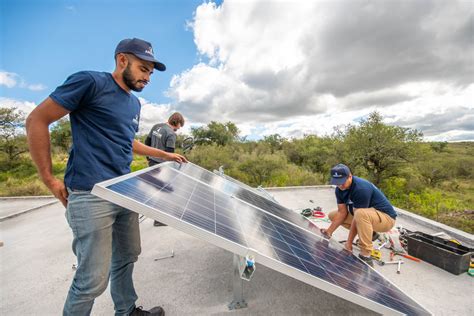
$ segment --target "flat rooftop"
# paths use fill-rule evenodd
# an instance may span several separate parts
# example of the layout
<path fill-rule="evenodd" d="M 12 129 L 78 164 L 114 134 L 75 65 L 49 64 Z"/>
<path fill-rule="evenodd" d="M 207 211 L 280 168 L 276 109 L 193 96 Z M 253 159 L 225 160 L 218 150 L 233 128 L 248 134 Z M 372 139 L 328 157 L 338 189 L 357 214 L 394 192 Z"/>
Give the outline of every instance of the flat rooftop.
<path fill-rule="evenodd" d="M 258 264 L 252 280 L 244 283 L 244 296 L 248 304 L 247 308 L 229 311 L 227 305 L 233 299 L 233 254 L 170 227 L 154 227 L 152 219 L 146 219 L 140 224 L 142 241 L 142 253 L 135 266 L 134 279 L 139 298 L 136 304 L 149 308 L 156 305 L 163 306 L 167 315 L 322 315 L 372 315 L 372 311 Z M 34 198 L 30 199 L 0 199 L 0 239 L 4 244 L 0 249 L 0 314 L 60 315 L 74 272 L 75 258 L 71 249 L 72 235 L 64 215 L 64 207 L 47 199 Z M 395 265 L 375 266 L 376 270 L 407 294 L 436 315 L 474 315 L 473 293 L 474 279 L 465 273 L 457 276 L 425 262 L 418 263 L 404 258 L 401 274 L 397 274 Z M 334 189 L 328 186 L 267 189 L 283 205 L 296 211 L 310 207 L 321 206 L 326 213 L 336 208 Z M 430 233 L 446 232 L 472 247 L 474 236 L 401 211 L 396 225 L 415 231 Z M 94 302 L 93 315 L 110 315 L 114 313 L 111 295 L 108 290 Z M 339 240 L 346 239 L 347 231 L 340 227 L 333 237 Z M 170 255 L 174 250 L 174 257 L 155 261 L 159 257 Z M 318 222 L 317 226 L 326 227 L 328 223 Z M 384 250 L 384 257 L 388 258 L 388 250 Z"/>

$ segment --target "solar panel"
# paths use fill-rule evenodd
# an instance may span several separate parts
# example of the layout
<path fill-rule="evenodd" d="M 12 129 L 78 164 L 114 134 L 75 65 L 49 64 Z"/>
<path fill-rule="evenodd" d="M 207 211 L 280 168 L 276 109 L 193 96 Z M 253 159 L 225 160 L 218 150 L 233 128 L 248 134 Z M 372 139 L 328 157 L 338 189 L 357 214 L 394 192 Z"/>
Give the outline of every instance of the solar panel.
<path fill-rule="evenodd" d="M 179 164 L 175 163 L 172 167 L 181 172 L 208 185 L 233 197 L 267 212 L 269 212 L 275 215 L 316 234 L 321 235 L 319 230 L 314 223 L 294 212 L 286 208 L 274 201 L 267 198 L 247 185 L 241 186 L 237 180 L 230 181 L 226 178 L 223 178 L 203 168 L 191 163 L 183 164 Z"/>
<path fill-rule="evenodd" d="M 190 163 L 181 165 L 174 163 L 166 163 L 97 184 L 92 193 L 107 200 L 147 216 L 216 245 L 241 256 L 253 255 L 256 262 L 377 312 L 388 314 L 429 315 L 429 312 L 374 270 L 348 252 L 338 242 L 324 239 L 316 228 L 296 213 L 258 195 L 239 187 L 235 184 Z"/>
<path fill-rule="evenodd" d="M 249 190 L 272 201 L 276 201 L 273 196 L 269 193 L 262 187 L 260 186 L 257 188 L 252 187 L 245 183 L 235 179 L 225 174 L 224 173 L 223 169 L 218 169 L 220 170 L 214 170 L 213 173 L 225 179 L 238 185 L 242 188 Z"/>

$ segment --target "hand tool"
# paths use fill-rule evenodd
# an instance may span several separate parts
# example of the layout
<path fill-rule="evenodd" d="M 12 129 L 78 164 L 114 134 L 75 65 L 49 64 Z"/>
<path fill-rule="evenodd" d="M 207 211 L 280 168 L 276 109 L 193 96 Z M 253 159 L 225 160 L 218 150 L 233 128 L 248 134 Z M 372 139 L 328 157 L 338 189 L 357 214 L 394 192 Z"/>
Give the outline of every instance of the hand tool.
<path fill-rule="evenodd" d="M 400 261 L 390 261 L 376 260 L 377 263 L 381 266 L 393 264 L 399 264 Z M 403 260 L 402 262 L 401 260 L 401 264 L 404 264 Z"/>
<path fill-rule="evenodd" d="M 381 254 L 380 250 L 373 249 L 371 253 L 371 257 L 377 260 L 381 260 Z"/>
<path fill-rule="evenodd" d="M 417 262 L 421 262 L 421 260 L 415 257 L 411 256 L 410 255 L 398 252 L 394 252 L 395 255 L 398 255 L 414 261 Z"/>
<path fill-rule="evenodd" d="M 154 261 L 156 261 L 168 258 L 173 258 L 174 256 L 174 250 L 171 250 L 171 255 L 167 255 L 160 257 L 154 259 Z"/>
<path fill-rule="evenodd" d="M 403 260 L 399 259 L 398 262 L 397 274 L 400 274 L 402 261 Z"/>
<path fill-rule="evenodd" d="M 382 256 L 380 249 L 381 249 L 390 242 L 388 241 L 386 241 L 379 246 L 372 250 L 371 257 L 375 258 L 377 260 L 381 260 L 381 256 Z"/>

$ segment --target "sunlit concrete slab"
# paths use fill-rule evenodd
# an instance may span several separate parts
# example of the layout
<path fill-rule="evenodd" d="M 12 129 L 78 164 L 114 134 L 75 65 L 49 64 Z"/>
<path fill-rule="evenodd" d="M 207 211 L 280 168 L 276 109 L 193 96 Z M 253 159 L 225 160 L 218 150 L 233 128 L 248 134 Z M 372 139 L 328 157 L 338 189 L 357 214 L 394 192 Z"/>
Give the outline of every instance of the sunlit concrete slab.
<path fill-rule="evenodd" d="M 46 196 L 42 197 L 6 197 L 0 198 L 0 221 L 31 211 L 43 206 L 53 204 L 59 202 L 57 199 L 52 196 Z"/>

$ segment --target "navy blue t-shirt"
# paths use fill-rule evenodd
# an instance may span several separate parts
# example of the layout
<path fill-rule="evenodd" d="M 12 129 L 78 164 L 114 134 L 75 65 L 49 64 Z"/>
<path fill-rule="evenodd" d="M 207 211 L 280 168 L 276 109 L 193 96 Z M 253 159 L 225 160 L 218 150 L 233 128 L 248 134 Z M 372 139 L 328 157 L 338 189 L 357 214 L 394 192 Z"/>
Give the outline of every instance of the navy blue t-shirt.
<path fill-rule="evenodd" d="M 138 130 L 141 106 L 138 98 L 122 89 L 115 81 L 110 73 L 86 71 L 82 71 L 72 75 L 50 95 L 52 99 L 70 112 L 70 117 L 73 142 L 65 175 L 65 183 L 68 188 L 80 190 L 91 190 L 95 184 L 130 172 L 130 165 L 133 158 L 132 147 L 135 134 Z"/>
<path fill-rule="evenodd" d="M 375 185 L 368 181 L 359 177 L 353 176 L 352 179 L 352 183 L 350 188 L 346 190 L 341 190 L 337 187 L 335 191 L 338 204 L 344 204 L 348 205 L 348 209 L 352 212 L 351 207 L 356 208 L 370 208 L 372 207 L 382 212 L 386 213 L 391 217 L 395 219 L 397 214 L 393 207 L 383 193 Z"/>

